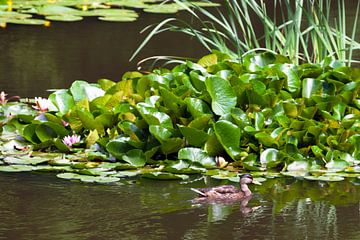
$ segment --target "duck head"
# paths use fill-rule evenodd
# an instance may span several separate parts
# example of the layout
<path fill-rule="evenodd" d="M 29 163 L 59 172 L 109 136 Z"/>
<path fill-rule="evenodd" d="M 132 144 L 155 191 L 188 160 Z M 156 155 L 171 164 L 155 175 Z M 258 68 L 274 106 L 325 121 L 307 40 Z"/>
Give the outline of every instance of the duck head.
<path fill-rule="evenodd" d="M 253 178 L 251 174 L 244 174 L 240 176 L 240 185 L 243 184 L 249 184 L 253 182 Z"/>
<path fill-rule="evenodd" d="M 248 184 L 254 183 L 255 184 L 261 184 L 259 183 L 253 179 L 253 177 L 249 174 L 244 174 L 240 176 L 240 188 L 245 195 L 246 196 L 250 196 L 252 194 L 250 190 L 247 185 Z"/>

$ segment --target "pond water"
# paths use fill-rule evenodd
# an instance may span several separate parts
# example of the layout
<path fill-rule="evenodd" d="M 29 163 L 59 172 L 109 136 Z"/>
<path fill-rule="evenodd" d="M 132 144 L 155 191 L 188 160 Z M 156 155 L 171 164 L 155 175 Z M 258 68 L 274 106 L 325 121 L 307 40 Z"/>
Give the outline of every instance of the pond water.
<path fill-rule="evenodd" d="M 137 21 L 130 23 L 111 23 L 99 21 L 95 18 L 87 17 L 83 21 L 66 23 L 60 22 L 52 22 L 52 27 L 10 25 L 5 29 L 0 29 L 0 89 L 5 91 L 12 95 L 19 95 L 23 97 L 48 96 L 47 89 L 60 88 L 68 88 L 74 80 L 79 79 L 94 82 L 101 78 L 107 78 L 113 80 L 120 80 L 122 75 L 127 71 L 133 71 L 137 69 L 137 62 L 144 58 L 157 55 L 179 55 L 189 57 L 198 57 L 207 53 L 197 42 L 182 34 L 176 33 L 166 33 L 154 38 L 151 42 L 134 61 L 128 62 L 131 56 L 147 34 L 140 34 L 141 30 L 149 24 L 156 23 L 170 16 L 165 15 L 141 13 L 141 17 Z"/>
<path fill-rule="evenodd" d="M 190 201 L 195 195 L 188 188 L 193 187 L 203 187 L 207 184 L 202 180 L 180 184 L 176 181 L 153 181 L 142 179 L 124 181 L 120 184 L 103 185 L 72 182 L 58 179 L 52 174 L 0 174 L 0 239 L 77 239 L 250 239 L 360 239 L 360 188 L 349 181 L 337 183 L 314 182 L 288 179 L 266 181 L 262 186 L 251 186 L 255 194 L 246 207 L 243 203 L 221 204 L 195 204 Z M 168 16 L 142 13 L 138 21 L 131 23 L 104 23 L 92 18 L 85 18 L 82 22 L 68 23 L 54 23 L 50 28 L 14 25 L 0 30 L 0 89 L 12 95 L 19 95 L 23 97 L 48 96 L 47 89 L 68 87 L 75 79 L 82 79 L 94 82 L 101 77 L 118 80 L 125 71 L 137 69 L 136 62 L 145 57 L 156 55 L 178 55 L 192 57 L 198 57 L 206 53 L 197 42 L 180 34 L 168 33 L 154 39 L 151 43 L 133 63 L 128 60 L 145 35 L 140 35 L 139 31 L 149 24 L 158 22 Z M 349 16 L 350 22 L 355 18 L 355 8 L 349 5 Z M 206 181 L 211 186 L 222 182 Z M 357 1 L 350 1 L 355 5 Z"/>
<path fill-rule="evenodd" d="M 152 14 L 141 12 L 139 20 L 129 23 L 113 23 L 99 21 L 95 18 L 87 17 L 83 21 L 66 23 L 53 21 L 51 27 L 11 25 L 4 29 L 0 29 L 0 89 L 5 91 L 10 95 L 19 95 L 23 97 L 47 96 L 50 94 L 45 90 L 57 88 L 68 88 L 74 80 L 80 79 L 93 82 L 101 78 L 107 78 L 113 80 L 119 80 L 125 71 L 132 71 L 137 69 L 137 62 L 144 58 L 159 55 L 167 55 L 198 58 L 207 53 L 197 41 L 179 33 L 164 33 L 154 38 L 135 60 L 129 62 L 131 55 L 147 35 L 138 33 L 146 26 L 157 23 L 166 18 L 174 16 L 170 15 Z M 355 19 L 357 1 L 347 1 L 347 22 L 353 23 Z M 336 1 L 333 0 L 334 14 L 337 14 Z M 182 12 L 175 16 L 182 18 L 188 17 Z M 360 39 L 360 30 L 358 30 L 356 39 Z M 354 24 L 348 24 L 350 30 Z M 256 31 L 261 31 L 261 25 L 257 30 L 255 25 Z M 214 2 L 223 2 L 219 0 Z"/>
<path fill-rule="evenodd" d="M 73 182 L 58 179 L 52 174 L 10 174 L 0 173 L 1 190 L 0 195 L 0 239 L 35 239 L 39 240 L 58 239 L 188 239 L 345 239 L 359 239 L 360 229 L 360 188 L 348 181 L 336 183 L 314 182 L 290 179 L 269 179 L 260 186 L 251 185 L 254 195 L 247 205 L 238 202 L 223 204 L 196 204 L 190 200 L 196 195 L 188 189 L 192 187 L 201 187 L 221 184 L 221 181 L 206 181 L 202 180 L 187 182 L 158 181 L 141 179 L 124 180 L 119 184 L 104 185 Z"/>

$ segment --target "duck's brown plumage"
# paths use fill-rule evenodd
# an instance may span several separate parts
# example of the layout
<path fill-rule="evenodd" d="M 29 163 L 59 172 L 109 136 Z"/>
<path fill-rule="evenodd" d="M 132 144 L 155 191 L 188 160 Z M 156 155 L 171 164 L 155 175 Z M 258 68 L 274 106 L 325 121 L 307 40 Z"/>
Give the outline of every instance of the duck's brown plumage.
<path fill-rule="evenodd" d="M 240 177 L 240 188 L 238 188 L 232 185 L 225 185 L 214 187 L 206 188 L 194 189 L 190 189 L 199 194 L 198 198 L 215 199 L 234 199 L 239 200 L 252 194 L 250 190 L 248 189 L 247 184 L 252 182 L 253 178 L 250 174 L 245 174 Z"/>

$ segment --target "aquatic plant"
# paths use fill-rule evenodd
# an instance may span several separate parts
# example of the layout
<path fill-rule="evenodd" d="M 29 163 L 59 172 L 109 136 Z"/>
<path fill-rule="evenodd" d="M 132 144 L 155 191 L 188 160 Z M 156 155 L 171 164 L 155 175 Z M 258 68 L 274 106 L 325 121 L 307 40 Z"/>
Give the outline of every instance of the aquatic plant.
<path fill-rule="evenodd" d="M 40 97 L 35 97 L 35 106 L 33 106 L 33 108 L 41 112 L 45 112 L 48 111 L 49 104 L 48 99 Z"/>
<path fill-rule="evenodd" d="M 76 80 L 69 89 L 58 90 L 50 94 L 48 111 L 41 115 L 26 108 L 23 103 L 8 103 L 0 107 L 0 117 L 3 137 L 0 144 L 4 162 L 6 171 L 17 171 L 19 166 L 11 167 L 13 162 L 20 164 L 36 163 L 36 159 L 24 155 L 37 150 L 66 153 L 67 165 L 83 169 L 94 168 L 97 175 L 106 170 L 96 169 L 102 163 L 118 171 L 131 168 L 148 178 L 171 179 L 183 179 L 182 174 L 202 173 L 211 175 L 215 178 L 230 179 L 236 177 L 235 171 L 255 171 L 267 175 L 275 176 L 271 171 L 279 172 L 283 175 L 306 178 L 310 180 L 338 181 L 348 176 L 359 176 L 360 143 L 360 73 L 358 69 L 348 67 L 342 62 L 327 58 L 321 63 L 307 63 L 296 66 L 284 56 L 267 52 L 259 54 L 251 53 L 244 56 L 243 61 L 236 61 L 222 53 L 214 53 L 200 59 L 197 63 L 188 61 L 171 69 L 159 69 L 147 74 L 139 72 L 126 72 L 119 83 L 101 78 L 96 84 Z M 62 139 L 72 133 L 82 137 L 84 143 L 78 148 L 70 149 Z M 15 151 L 22 148 L 29 145 L 29 153 Z M 11 119 L 1 117 L 11 113 Z"/>
<path fill-rule="evenodd" d="M 69 135 L 64 137 L 63 139 L 63 143 L 69 147 L 71 147 L 75 144 L 79 143 L 81 139 L 81 137 L 75 134 L 71 135 Z"/>
<path fill-rule="evenodd" d="M 168 18 L 159 23 L 147 27 L 143 31 L 153 28 L 143 42 L 134 53 L 131 59 L 135 57 L 154 36 L 167 31 L 180 32 L 191 36 L 210 52 L 215 49 L 230 56 L 234 59 L 241 60 L 248 52 L 265 51 L 280 54 L 289 58 L 292 63 L 296 64 L 304 62 L 320 63 L 329 57 L 348 63 L 348 67 L 353 63 L 360 63 L 354 56 L 353 51 L 360 48 L 360 44 L 354 39 L 357 28 L 360 3 L 358 1 L 354 23 L 346 23 L 346 9 L 344 0 L 337 1 L 338 14 L 334 18 L 331 14 L 332 5 L 330 0 L 308 1 L 299 0 L 295 1 L 286 0 L 270 1 L 241 0 L 224 0 L 225 12 L 219 10 L 215 13 L 200 6 L 188 7 L 192 4 L 186 0 L 173 0 L 189 12 L 192 17 L 191 23 L 179 18 Z M 347 26 L 352 26 L 351 37 L 347 36 Z M 268 14 L 273 11 L 273 15 Z"/>
<path fill-rule="evenodd" d="M 3 91 L 1 91 L 0 96 L 0 104 L 4 105 L 5 103 L 6 105 L 7 101 L 6 96 L 9 94 L 7 94 Z"/>

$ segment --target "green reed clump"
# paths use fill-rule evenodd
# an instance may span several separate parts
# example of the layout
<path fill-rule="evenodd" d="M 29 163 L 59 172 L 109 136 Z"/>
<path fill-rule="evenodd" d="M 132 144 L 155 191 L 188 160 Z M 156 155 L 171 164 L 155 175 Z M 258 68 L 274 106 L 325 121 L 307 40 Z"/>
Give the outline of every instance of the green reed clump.
<path fill-rule="evenodd" d="M 331 0 L 309 1 L 298 0 L 294 2 L 289 0 L 268 1 L 244 0 L 225 0 L 224 11 L 207 9 L 192 5 L 186 0 L 173 0 L 188 11 L 192 17 L 192 22 L 185 21 L 179 18 L 168 18 L 156 25 L 150 26 L 144 30 L 154 27 L 135 52 L 131 58 L 132 60 L 154 36 L 166 31 L 180 32 L 192 36 L 204 46 L 207 50 L 211 51 L 215 49 L 228 55 L 235 59 L 242 59 L 245 54 L 254 51 L 268 51 L 286 56 L 295 64 L 302 62 L 320 63 L 327 57 L 345 62 L 349 65 L 360 62 L 354 58 L 354 50 L 359 49 L 360 45 L 355 39 L 360 4 L 360 0 L 357 5 L 354 23 L 346 23 L 346 8 L 344 0 L 337 1 L 338 12 L 334 17 L 331 12 L 332 4 Z M 353 25 L 350 37 L 347 33 L 347 25 Z M 258 31 L 260 25 L 261 31 Z"/>

